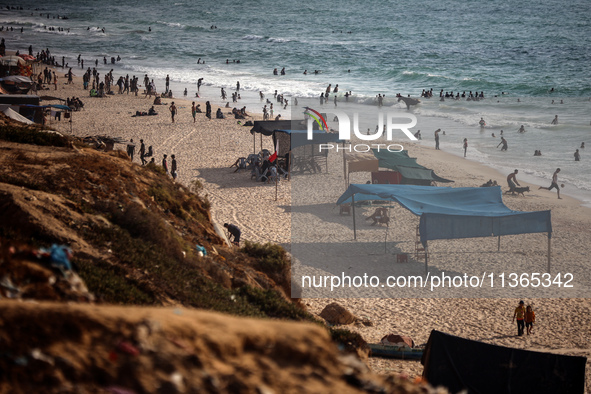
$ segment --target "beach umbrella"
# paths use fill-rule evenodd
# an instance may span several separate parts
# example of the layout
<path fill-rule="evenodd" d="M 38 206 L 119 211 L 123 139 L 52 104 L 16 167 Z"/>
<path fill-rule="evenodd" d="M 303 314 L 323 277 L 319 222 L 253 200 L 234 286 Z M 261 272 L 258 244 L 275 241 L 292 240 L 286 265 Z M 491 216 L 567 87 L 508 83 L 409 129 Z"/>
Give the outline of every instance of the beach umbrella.
<path fill-rule="evenodd" d="M 0 65 L 7 66 L 15 67 L 19 65 L 19 64 L 23 64 L 24 65 L 26 63 L 25 60 L 18 56 L 5 56 L 0 58 Z"/>

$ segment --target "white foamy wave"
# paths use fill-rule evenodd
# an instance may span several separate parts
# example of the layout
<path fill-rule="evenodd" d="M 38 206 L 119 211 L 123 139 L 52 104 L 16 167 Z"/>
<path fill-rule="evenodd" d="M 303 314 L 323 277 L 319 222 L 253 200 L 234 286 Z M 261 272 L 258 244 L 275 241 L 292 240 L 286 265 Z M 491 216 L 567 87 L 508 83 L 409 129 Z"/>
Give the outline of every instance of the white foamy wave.
<path fill-rule="evenodd" d="M 162 24 L 171 27 L 180 28 L 184 28 L 185 26 L 185 25 L 178 23 L 162 21 L 156 21 L 156 23 Z"/>
<path fill-rule="evenodd" d="M 282 38 L 276 38 L 270 37 L 272 38 L 268 38 L 267 41 L 268 42 L 283 43 L 290 42 L 293 40 Z"/>
<path fill-rule="evenodd" d="M 54 34 L 66 36 L 78 36 L 82 35 L 79 32 L 75 31 L 68 31 L 66 30 L 62 31 L 54 30 L 45 29 L 44 27 L 34 27 L 31 29 L 35 32 L 41 32 L 50 34 Z"/>

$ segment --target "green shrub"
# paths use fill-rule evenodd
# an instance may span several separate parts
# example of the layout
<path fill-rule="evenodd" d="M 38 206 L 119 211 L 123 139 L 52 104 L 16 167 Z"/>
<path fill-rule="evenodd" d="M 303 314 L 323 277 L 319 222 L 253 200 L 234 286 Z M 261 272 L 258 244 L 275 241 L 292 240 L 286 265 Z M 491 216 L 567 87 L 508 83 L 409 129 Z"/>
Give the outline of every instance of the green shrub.
<path fill-rule="evenodd" d="M 246 241 L 240 251 L 255 259 L 256 261 L 255 268 L 272 276 L 277 277 L 281 277 L 287 273 L 289 275 L 290 264 L 285 250 L 279 245 L 271 243 L 262 244 Z"/>
<path fill-rule="evenodd" d="M 312 315 L 291 302 L 287 300 L 274 290 L 264 290 L 245 285 L 237 290 L 237 294 L 244 298 L 248 303 L 264 313 L 265 316 L 273 318 L 301 321 L 317 322 L 317 319 Z"/>
<path fill-rule="evenodd" d="M 157 303 L 153 293 L 134 280 L 126 278 L 125 271 L 116 265 L 112 265 L 102 261 L 94 262 L 76 260 L 72 262 L 77 266 L 79 275 L 85 282 L 90 292 L 98 296 L 101 300 L 109 303 L 127 305 L 153 305 Z"/>

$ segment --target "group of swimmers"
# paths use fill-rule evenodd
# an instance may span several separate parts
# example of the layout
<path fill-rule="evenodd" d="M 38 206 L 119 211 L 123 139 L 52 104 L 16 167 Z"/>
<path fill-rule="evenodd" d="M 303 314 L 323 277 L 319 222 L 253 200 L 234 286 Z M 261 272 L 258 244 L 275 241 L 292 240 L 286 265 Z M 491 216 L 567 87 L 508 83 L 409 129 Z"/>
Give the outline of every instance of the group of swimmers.
<path fill-rule="evenodd" d="M 444 93 L 442 88 L 439 94 L 441 102 L 446 98 L 453 99 L 457 100 L 465 98 L 469 101 L 475 101 L 486 98 L 483 91 L 479 92 L 481 93 L 469 91 L 468 95 L 464 90 L 461 94 L 458 92 L 454 93 L 453 91 Z M 422 89 L 421 97 L 426 98 L 433 98 L 433 90 L 432 88 L 429 90 Z"/>

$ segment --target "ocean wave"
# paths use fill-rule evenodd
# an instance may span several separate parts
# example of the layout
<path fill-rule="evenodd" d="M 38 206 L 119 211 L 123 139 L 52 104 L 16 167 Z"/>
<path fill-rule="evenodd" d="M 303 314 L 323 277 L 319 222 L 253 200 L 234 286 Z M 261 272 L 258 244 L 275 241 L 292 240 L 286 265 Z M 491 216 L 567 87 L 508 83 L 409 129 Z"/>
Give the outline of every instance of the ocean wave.
<path fill-rule="evenodd" d="M 257 35 L 247 35 L 242 37 L 243 40 L 259 40 L 264 38 L 263 36 Z"/>
<path fill-rule="evenodd" d="M 293 40 L 284 38 L 277 38 L 271 37 L 266 40 L 268 42 L 283 43 L 290 42 Z"/>
<path fill-rule="evenodd" d="M 160 21 L 156 21 L 156 23 L 162 24 L 171 27 L 179 28 L 183 28 L 186 26 L 184 25 L 179 23 L 173 22 Z"/>

